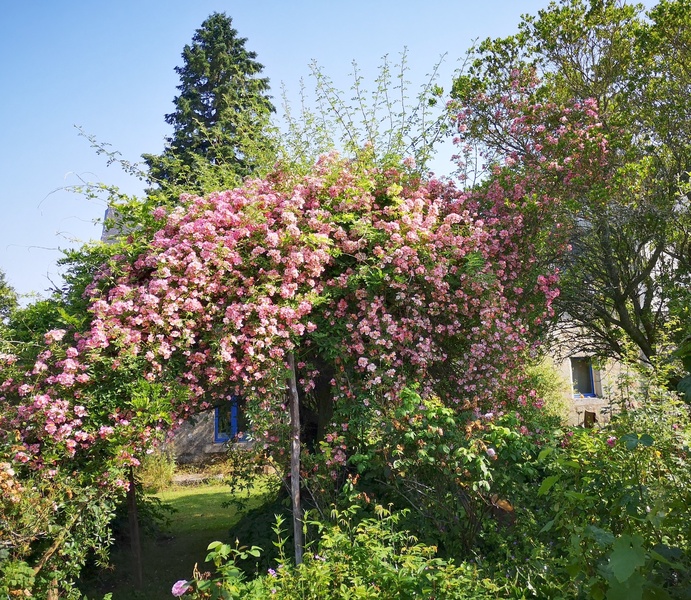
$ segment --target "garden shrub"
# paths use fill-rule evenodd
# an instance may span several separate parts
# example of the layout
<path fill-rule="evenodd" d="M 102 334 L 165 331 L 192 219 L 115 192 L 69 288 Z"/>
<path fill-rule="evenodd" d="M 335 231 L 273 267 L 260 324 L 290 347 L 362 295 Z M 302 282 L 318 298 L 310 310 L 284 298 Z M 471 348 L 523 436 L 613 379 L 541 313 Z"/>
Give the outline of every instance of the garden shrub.
<path fill-rule="evenodd" d="M 536 396 L 542 400 L 541 410 L 548 415 L 557 419 L 564 424 L 569 417 L 569 399 L 572 394 L 572 387 L 559 372 L 550 358 L 546 357 L 526 369 L 528 385 L 535 390 Z"/>
<path fill-rule="evenodd" d="M 545 543 L 552 542 L 553 554 L 549 564 L 550 576 L 569 584 L 574 595 L 590 598 L 691 598 L 691 574 L 688 556 L 691 527 L 689 508 L 691 504 L 691 474 L 688 467 L 689 437 L 691 430 L 688 407 L 662 388 L 649 383 L 645 392 L 655 396 L 640 407 L 616 415 L 608 427 L 601 429 L 577 429 L 566 432 L 560 445 L 546 448 L 541 452 L 540 459 L 548 472 L 537 491 L 550 512 L 539 533 Z"/>
<path fill-rule="evenodd" d="M 141 461 L 141 465 L 137 471 L 137 477 L 146 493 L 157 493 L 170 487 L 172 484 L 176 466 L 173 456 L 165 450 L 161 449 L 156 449 L 152 453 L 144 455 Z"/>
<path fill-rule="evenodd" d="M 522 494 L 529 494 L 541 474 L 535 464 L 538 453 L 559 420 L 533 407 L 525 407 L 526 418 L 517 412 L 480 414 L 476 411 L 457 412 L 433 398 L 423 399 L 415 390 L 407 389 L 401 393 L 399 406 L 375 419 L 349 463 L 358 470 L 357 490 L 374 497 L 378 502 L 409 510 L 403 525 L 427 543 L 437 545 L 445 556 L 463 560 L 478 554 L 478 545 L 498 528 L 514 525 L 516 510 L 521 511 Z"/>
<path fill-rule="evenodd" d="M 476 567 L 466 563 L 457 566 L 436 556 L 436 548 L 418 542 L 415 537 L 398 528 L 402 513 L 393 513 L 380 506 L 376 506 L 374 518 L 357 519 L 358 507 L 353 506 L 343 512 L 332 512 L 333 523 L 309 522 L 320 531 L 319 540 L 307 545 L 303 563 L 296 567 L 288 561 L 284 552 L 285 541 L 282 531 L 282 519 L 278 517 L 275 529 L 279 558 L 275 569 L 269 569 L 267 573 L 249 581 L 235 564 L 235 560 L 259 555 L 259 548 L 232 547 L 216 541 L 210 545 L 207 560 L 214 563 L 218 576 L 196 570 L 192 581 L 179 581 L 173 589 L 174 596 L 192 599 L 238 598 L 313 599 L 407 599 L 430 598 L 451 600 L 496 598 L 501 589 L 489 580 L 481 578 Z"/>

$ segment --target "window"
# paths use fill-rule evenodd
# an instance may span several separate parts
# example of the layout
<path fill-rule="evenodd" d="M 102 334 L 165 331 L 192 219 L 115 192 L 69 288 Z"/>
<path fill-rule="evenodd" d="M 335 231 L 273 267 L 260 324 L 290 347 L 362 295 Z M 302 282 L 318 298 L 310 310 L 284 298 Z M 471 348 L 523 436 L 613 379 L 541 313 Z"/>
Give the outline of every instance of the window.
<path fill-rule="evenodd" d="M 215 408 L 214 431 L 214 442 L 218 443 L 227 442 L 233 440 L 240 432 L 244 431 L 246 421 L 244 415 L 242 399 L 237 396 L 232 396 L 227 402 Z"/>
<path fill-rule="evenodd" d="M 571 359 L 572 384 L 574 396 L 592 397 L 596 396 L 595 379 L 595 373 L 593 369 L 591 359 L 586 357 L 575 357 Z"/>

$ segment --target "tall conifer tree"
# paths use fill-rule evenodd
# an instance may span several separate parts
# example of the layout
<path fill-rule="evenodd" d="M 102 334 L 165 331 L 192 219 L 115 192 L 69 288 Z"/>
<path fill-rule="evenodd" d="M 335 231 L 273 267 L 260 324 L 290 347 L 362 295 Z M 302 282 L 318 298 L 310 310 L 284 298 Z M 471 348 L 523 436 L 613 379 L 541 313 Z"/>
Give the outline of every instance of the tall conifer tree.
<path fill-rule="evenodd" d="M 15 291 L 7 281 L 4 271 L 0 270 L 0 323 L 8 317 L 17 306 L 17 295 Z"/>
<path fill-rule="evenodd" d="M 182 54 L 183 64 L 175 69 L 180 77 L 179 95 L 174 98 L 175 111 L 165 116 L 166 122 L 174 127 L 173 134 L 167 138 L 165 151 L 159 155 L 145 154 L 144 158 L 149 168 L 151 179 L 166 192 L 203 192 L 236 185 L 256 168 L 259 154 L 269 146 L 264 130 L 274 109 L 268 95 L 269 80 L 260 76 L 264 66 L 256 61 L 256 53 L 245 49 L 246 38 L 241 38 L 232 26 L 232 19 L 221 13 L 213 13 L 196 32 L 191 44 L 184 47 Z"/>

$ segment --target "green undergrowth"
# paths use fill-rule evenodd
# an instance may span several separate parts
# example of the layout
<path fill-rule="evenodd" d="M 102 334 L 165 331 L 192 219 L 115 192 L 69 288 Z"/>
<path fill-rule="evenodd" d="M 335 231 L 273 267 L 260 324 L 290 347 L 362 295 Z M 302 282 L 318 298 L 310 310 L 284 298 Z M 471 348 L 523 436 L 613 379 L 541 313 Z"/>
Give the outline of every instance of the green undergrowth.
<path fill-rule="evenodd" d="M 231 541 L 231 529 L 239 523 L 244 515 L 273 499 L 271 489 L 261 480 L 246 494 L 232 494 L 228 485 L 218 483 L 193 486 L 174 486 L 155 495 L 165 505 L 172 509 L 170 524 L 155 534 L 142 534 L 142 560 L 143 588 L 136 590 L 132 553 L 127 540 L 115 545 L 111 553 L 111 563 L 108 567 L 99 569 L 93 568 L 83 579 L 81 587 L 86 596 L 91 599 L 99 599 L 111 592 L 113 600 L 149 600 L 170 599 L 172 583 L 190 574 L 197 563 L 202 571 L 209 566 L 204 564 L 209 543 L 215 540 Z"/>

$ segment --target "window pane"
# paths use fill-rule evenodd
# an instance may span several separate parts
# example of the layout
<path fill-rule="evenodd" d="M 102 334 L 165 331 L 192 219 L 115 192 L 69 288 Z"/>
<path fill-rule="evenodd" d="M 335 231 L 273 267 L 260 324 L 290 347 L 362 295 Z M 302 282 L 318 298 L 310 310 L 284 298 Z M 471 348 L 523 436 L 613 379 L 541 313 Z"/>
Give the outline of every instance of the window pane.
<path fill-rule="evenodd" d="M 228 440 L 233 436 L 232 425 L 232 419 L 233 405 L 229 402 L 216 408 L 216 436 L 217 440 Z"/>
<path fill-rule="evenodd" d="M 575 395 L 594 396 L 594 391 L 592 367 L 590 358 L 571 358 L 572 380 Z"/>
<path fill-rule="evenodd" d="M 243 400 L 235 396 L 229 401 L 215 408 L 215 442 L 232 440 L 240 431 L 244 431 L 246 427 L 246 420 L 243 408 Z"/>

